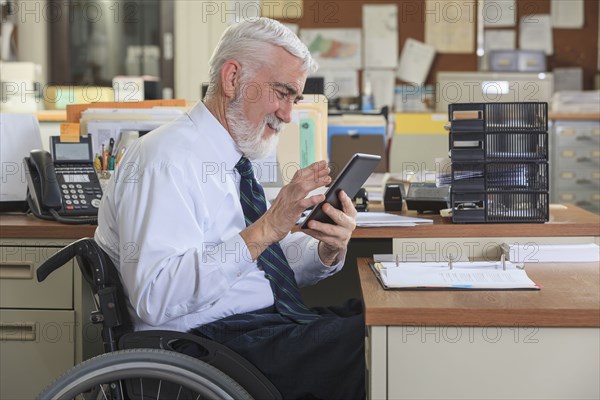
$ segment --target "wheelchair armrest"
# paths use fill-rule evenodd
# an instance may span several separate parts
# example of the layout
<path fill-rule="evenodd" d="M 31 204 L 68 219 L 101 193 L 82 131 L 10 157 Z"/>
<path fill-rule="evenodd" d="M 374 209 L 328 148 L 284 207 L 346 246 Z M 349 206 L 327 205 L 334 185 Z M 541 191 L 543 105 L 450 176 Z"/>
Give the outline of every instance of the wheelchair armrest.
<path fill-rule="evenodd" d="M 87 239 L 82 239 L 68 245 L 60 250 L 45 261 L 37 270 L 36 274 L 38 282 L 44 281 L 49 275 L 57 269 L 65 264 L 69 261 L 76 256 L 76 249 L 80 244 L 81 241 Z"/>
<path fill-rule="evenodd" d="M 188 333 L 160 330 L 152 330 L 150 331 L 140 331 L 128 333 L 122 336 L 119 342 L 119 349 L 146 348 L 156 348 L 180 352 L 194 357 L 222 371 L 241 385 L 253 397 L 257 399 L 283 399 L 274 385 L 251 363 L 232 350 L 217 342 Z"/>
<path fill-rule="evenodd" d="M 82 238 L 64 247 L 44 262 L 37 270 L 36 274 L 39 282 L 44 281 L 50 274 L 73 258 L 77 257 L 79 267 L 84 278 L 93 288 L 97 289 L 107 284 L 107 268 L 111 262 L 97 243 L 91 238 Z"/>

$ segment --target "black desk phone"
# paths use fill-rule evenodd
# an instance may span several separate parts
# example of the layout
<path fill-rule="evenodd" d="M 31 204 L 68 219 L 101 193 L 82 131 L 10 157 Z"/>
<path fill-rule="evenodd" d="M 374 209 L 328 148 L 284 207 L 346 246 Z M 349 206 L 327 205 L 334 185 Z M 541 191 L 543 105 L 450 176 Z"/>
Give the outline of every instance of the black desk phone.
<path fill-rule="evenodd" d="M 60 222 L 73 224 L 82 223 L 96 223 L 96 218 L 82 218 L 97 216 L 102 192 L 98 177 L 93 165 L 91 137 L 81 137 L 79 142 L 60 142 L 59 136 L 52 136 L 51 141 L 52 157 L 49 152 L 42 150 L 32 150 L 30 156 L 24 158 L 28 188 L 27 200 L 32 213 L 39 218 L 56 220 Z"/>

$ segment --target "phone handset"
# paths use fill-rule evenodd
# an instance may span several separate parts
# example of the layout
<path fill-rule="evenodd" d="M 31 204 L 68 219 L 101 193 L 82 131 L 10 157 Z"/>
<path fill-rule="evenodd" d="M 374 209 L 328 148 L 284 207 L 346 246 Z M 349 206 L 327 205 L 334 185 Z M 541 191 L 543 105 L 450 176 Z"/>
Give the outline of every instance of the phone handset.
<path fill-rule="evenodd" d="M 40 210 L 47 210 L 51 209 L 58 210 L 62 208 L 62 205 L 60 189 L 56 175 L 53 161 L 49 152 L 42 150 L 33 150 L 30 154 L 29 161 L 31 165 L 35 170 L 39 178 L 39 195 L 38 199 L 40 203 L 39 205 Z M 34 187 L 37 186 L 34 181 Z"/>

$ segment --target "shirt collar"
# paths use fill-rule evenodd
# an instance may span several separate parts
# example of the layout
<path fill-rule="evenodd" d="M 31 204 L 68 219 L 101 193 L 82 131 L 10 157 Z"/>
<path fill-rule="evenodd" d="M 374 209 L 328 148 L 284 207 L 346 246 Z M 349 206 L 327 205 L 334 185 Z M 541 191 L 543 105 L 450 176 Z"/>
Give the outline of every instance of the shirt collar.
<path fill-rule="evenodd" d="M 201 100 L 188 112 L 190 118 L 199 131 L 204 133 L 207 139 L 215 144 L 215 148 L 219 149 L 222 163 L 224 162 L 227 170 L 233 170 L 235 166 L 242 156 L 242 154 L 238 149 L 235 142 L 228 131 L 221 124 L 207 108 Z"/>

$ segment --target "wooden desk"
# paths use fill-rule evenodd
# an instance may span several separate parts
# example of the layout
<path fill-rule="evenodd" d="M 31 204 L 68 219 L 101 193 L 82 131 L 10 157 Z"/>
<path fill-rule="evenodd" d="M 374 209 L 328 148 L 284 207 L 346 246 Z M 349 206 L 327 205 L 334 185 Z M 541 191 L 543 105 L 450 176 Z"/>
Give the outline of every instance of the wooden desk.
<path fill-rule="evenodd" d="M 532 394 L 542 384 L 536 381 L 531 387 L 513 386 L 514 379 L 496 388 L 496 377 L 511 373 L 545 379 L 535 366 L 530 372 L 533 359 L 565 367 L 572 382 L 578 376 L 583 379 L 581 387 L 598 371 L 598 328 L 588 328 L 576 324 L 588 318 L 589 311 L 571 311 L 568 291 L 563 310 L 559 306 L 559 298 L 549 296 L 550 289 L 535 293 L 517 293 L 518 296 L 552 298 L 557 301 L 556 311 L 541 313 L 540 321 L 564 319 L 564 327 L 556 328 L 551 325 L 532 325 L 528 318 L 540 312 L 535 302 L 517 302 L 507 293 L 457 292 L 446 298 L 442 293 L 384 293 L 371 281 L 371 289 L 365 297 L 368 305 L 369 347 L 372 398 L 449 398 L 452 393 L 457 398 L 532 398 L 585 398 L 588 393 L 571 392 L 572 396 L 564 395 L 572 386 L 559 387 L 565 380 L 551 378 L 548 386 L 555 394 L 543 391 L 539 397 Z M 508 239 L 546 241 L 554 243 L 575 242 L 597 242 L 600 235 L 600 217 L 573 206 L 551 208 L 550 222 L 545 224 L 481 224 L 457 225 L 435 215 L 433 225 L 404 228 L 359 228 L 354 232 L 344 269 L 333 277 L 302 291 L 309 305 L 335 304 L 352 297 L 361 297 L 361 287 L 356 260 L 377 253 L 401 252 L 419 257 L 423 254 L 409 253 L 407 245 L 416 246 L 426 255 L 439 254 L 447 242 L 461 247 L 478 241 L 482 246 L 495 245 Z M 45 384 L 61 370 L 94 353 L 84 340 L 98 339 L 93 330 L 86 330 L 88 305 L 78 269 L 71 266 L 67 282 L 73 286 L 63 288 L 73 297 L 69 306 L 54 311 L 46 304 L 29 307 L 5 306 L 4 299 L 0 305 L 0 320 L 10 323 L 38 321 L 37 330 L 57 322 L 55 313 L 64 313 L 75 334 L 65 330 L 60 344 L 43 341 L 0 341 L 0 360 L 2 372 L 0 398 L 13 398 L 18 393 L 33 398 Z M 2 214 L 0 218 L 0 248 L 2 261 L 13 256 L 20 260 L 32 257 L 36 266 L 62 246 L 78 238 L 94 236 L 95 225 L 74 226 L 39 220 L 30 216 Z M 589 300 L 599 302 L 592 289 L 598 286 L 597 276 L 575 268 L 575 275 L 560 275 L 568 282 L 586 283 L 591 290 Z M 31 281 L 31 290 L 22 290 L 22 297 L 29 298 L 44 285 Z M 67 364 L 35 362 L 41 357 L 50 360 L 66 360 Z M 12 285 L 18 281 L 0 279 L 0 284 Z M 573 356 L 567 355 L 566 343 L 573 346 Z M 479 381 L 478 390 L 470 389 L 473 380 Z M 559 278 L 554 281 L 557 293 L 561 290 Z M 369 284 L 368 276 L 362 279 L 366 291 Z M 489 385 L 491 394 L 479 385 Z M 88 334 L 82 338 L 82 325 Z"/>
<path fill-rule="evenodd" d="M 361 292 L 355 260 L 360 257 L 370 257 L 374 254 L 400 254 L 405 261 L 447 260 L 451 254 L 455 260 L 464 261 L 471 259 L 500 259 L 500 245 L 504 242 L 541 244 L 590 243 L 600 244 L 600 216 L 589 212 L 573 205 L 550 205 L 550 221 L 543 224 L 453 224 L 449 218 L 443 218 L 438 215 L 419 215 L 411 211 L 407 215 L 433 219 L 433 223 L 414 227 L 391 227 L 357 228 L 352 237 L 344 269 L 334 276 L 312 287 L 301 289 L 305 299 L 310 306 L 342 303 L 345 299 L 359 297 Z"/>
<path fill-rule="evenodd" d="M 541 237 L 600 236 L 600 215 L 594 214 L 573 205 L 552 205 L 549 222 L 542 224 L 453 224 L 449 218 L 443 218 L 438 215 L 417 215 L 415 211 L 402 214 L 432 219 L 433 224 L 410 227 L 391 227 L 357 228 L 351 237 L 355 239 L 427 238 L 499 237 L 512 237 L 516 236 L 529 237 Z M 74 239 L 93 236 L 96 226 L 92 225 L 66 225 L 51 221 L 40 220 L 30 215 L 25 216 L 21 214 L 0 214 L 0 238 L 35 238 Z"/>
<path fill-rule="evenodd" d="M 439 215 L 431 215 L 427 214 L 419 215 L 413 211 L 401 214 L 415 217 L 433 219 L 433 225 L 425 224 L 409 228 L 389 227 L 357 228 L 352 237 L 357 238 L 452 238 L 479 237 L 558 237 L 581 236 L 600 236 L 600 215 L 592 213 L 574 205 L 551 205 L 549 222 L 543 224 L 535 223 L 512 224 L 508 223 L 502 224 L 453 224 L 450 218 L 443 218 Z"/>
<path fill-rule="evenodd" d="M 368 259 L 360 258 L 358 264 L 368 330 L 367 358 L 370 399 L 599 399 L 600 393 L 600 263 L 554 263 L 526 264 L 526 270 L 533 281 L 542 285 L 542 291 L 384 291 L 368 266 Z"/>
<path fill-rule="evenodd" d="M 407 326 L 430 325 L 473 326 L 494 326 L 581 327 L 600 327 L 600 263 L 534 263 L 526 264 L 526 271 L 531 279 L 542 286 L 541 291 L 452 291 L 384 290 L 368 265 L 369 258 L 361 258 L 358 262 L 358 266 L 363 298 L 365 306 L 366 323 L 370 326 Z"/>
<path fill-rule="evenodd" d="M 0 239 L 9 239 L 20 238 L 31 239 L 35 238 L 52 239 L 70 239 L 74 240 L 85 237 L 93 237 L 96 227 L 95 225 L 69 225 L 63 224 L 53 221 L 42 220 L 30 215 L 16 214 L 0 214 Z"/>

